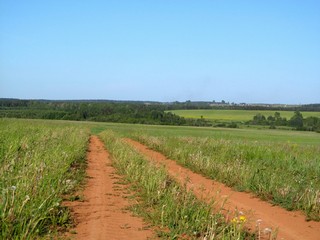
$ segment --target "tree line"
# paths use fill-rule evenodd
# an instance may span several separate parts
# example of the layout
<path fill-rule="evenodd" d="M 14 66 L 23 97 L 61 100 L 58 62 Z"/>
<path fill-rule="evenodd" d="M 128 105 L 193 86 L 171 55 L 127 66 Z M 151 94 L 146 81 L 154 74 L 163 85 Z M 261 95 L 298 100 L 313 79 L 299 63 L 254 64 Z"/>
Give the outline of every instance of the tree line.
<path fill-rule="evenodd" d="M 171 125 L 205 126 L 209 124 L 203 119 L 186 119 L 170 112 L 165 112 L 166 106 L 155 102 L 147 103 L 143 102 L 99 101 L 90 100 L 82 101 L 59 101 L 37 100 L 0 99 L 0 117 L 15 118 L 47 119 L 64 120 L 87 121 L 108 122 L 131 123 L 148 124 Z"/>
<path fill-rule="evenodd" d="M 320 132 L 320 118 L 316 117 L 311 117 L 303 118 L 303 114 L 299 111 L 295 111 L 293 116 L 288 120 L 286 118 L 282 117 L 280 113 L 279 112 L 275 112 L 273 116 L 271 115 L 267 117 L 266 118 L 263 114 L 259 113 L 254 116 L 252 120 L 248 121 L 247 124 L 258 125 L 269 125 L 271 129 L 272 128 L 276 128 L 276 126 L 287 126 L 295 128 L 296 130 L 313 131 Z"/>
<path fill-rule="evenodd" d="M 167 111 L 173 109 L 178 109 L 207 108 L 207 102 L 194 102 L 188 101 L 184 103 L 175 102 L 170 103 L 132 101 L 85 100 L 30 100 L 8 99 L 0 99 L 0 117 L 15 118 L 46 119 L 64 120 L 87 121 L 107 122 L 130 123 L 165 125 L 206 126 L 211 126 L 235 128 L 239 126 L 235 123 L 222 123 L 215 125 L 202 117 L 198 119 L 188 119 L 174 114 Z M 245 123 L 252 125 L 269 125 L 271 129 L 280 126 L 285 126 L 292 127 L 298 130 L 320 131 L 320 118 L 314 117 L 303 118 L 301 112 L 296 110 L 294 116 L 289 120 L 283 118 L 278 111 L 272 116 L 267 117 L 261 114 L 255 115 L 252 120 Z M 319 108 L 320 104 L 314 104 L 305 106 L 308 110 Z M 226 106 L 220 106 L 221 108 L 228 109 Z M 240 108 L 243 110 L 250 106 Z M 258 110 L 265 110 L 265 108 L 260 109 Z M 248 109 L 253 110 L 253 108 Z"/>

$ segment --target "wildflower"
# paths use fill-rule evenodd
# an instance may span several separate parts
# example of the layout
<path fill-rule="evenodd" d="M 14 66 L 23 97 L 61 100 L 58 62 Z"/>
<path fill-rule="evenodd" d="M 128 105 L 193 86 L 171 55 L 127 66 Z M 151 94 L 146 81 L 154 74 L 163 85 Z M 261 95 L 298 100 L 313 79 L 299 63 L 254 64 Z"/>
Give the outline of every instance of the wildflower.
<path fill-rule="evenodd" d="M 16 186 L 11 186 L 11 190 L 15 191 L 16 190 Z"/>
<path fill-rule="evenodd" d="M 246 222 L 246 217 L 242 215 L 242 216 L 239 217 L 239 221 L 242 222 Z"/>
<path fill-rule="evenodd" d="M 257 225 L 260 225 L 262 222 L 261 218 L 260 220 L 259 218 L 256 222 Z"/>
<path fill-rule="evenodd" d="M 22 204 L 23 207 L 30 199 L 29 195 L 26 195 L 26 197 Z"/>
<path fill-rule="evenodd" d="M 241 216 L 233 218 L 231 222 L 234 223 L 242 223 L 246 222 L 246 217 L 243 215 L 241 215 Z"/>
<path fill-rule="evenodd" d="M 71 184 L 71 180 L 69 179 L 68 179 L 64 182 L 68 185 L 69 184 Z"/>
<path fill-rule="evenodd" d="M 263 231 L 264 234 L 270 234 L 272 231 L 273 230 L 269 228 L 265 228 Z"/>

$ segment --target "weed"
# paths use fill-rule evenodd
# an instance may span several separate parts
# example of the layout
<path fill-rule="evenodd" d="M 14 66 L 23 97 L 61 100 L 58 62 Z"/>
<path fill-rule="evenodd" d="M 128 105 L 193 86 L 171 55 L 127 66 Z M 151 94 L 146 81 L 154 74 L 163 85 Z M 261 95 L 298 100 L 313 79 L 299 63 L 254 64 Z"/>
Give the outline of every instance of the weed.
<path fill-rule="evenodd" d="M 84 162 L 89 131 L 78 127 L 65 126 L 62 124 L 42 121 L 14 120 L 6 120 L 2 119 L 0 122 L 0 140 L 1 144 L 0 159 L 0 186 L 1 190 L 0 201 L 0 228 L 1 234 L 0 238 L 5 239 L 33 239 L 40 235 L 44 235 L 68 224 L 69 218 L 69 212 L 67 208 L 61 206 L 62 196 L 63 194 L 72 192 L 81 180 L 83 171 L 81 167 L 86 164 Z"/>
<path fill-rule="evenodd" d="M 229 186 L 241 191 L 249 191 L 254 193 L 262 199 L 284 207 L 290 210 L 301 210 L 305 212 L 307 218 L 314 220 L 320 220 L 320 177 L 320 167 L 319 163 L 320 150 L 319 146 L 300 145 L 287 143 L 271 143 L 234 140 L 222 138 L 218 139 L 209 138 L 183 137 L 157 137 L 138 134 L 133 137 L 139 141 L 171 158 L 176 160 L 182 165 L 211 178 L 222 182 Z"/>
<path fill-rule="evenodd" d="M 213 214 L 213 207 L 199 200 L 183 186 L 178 185 L 167 173 L 164 167 L 160 167 L 148 161 L 128 144 L 122 141 L 111 131 L 100 133 L 100 136 L 105 143 L 107 148 L 112 156 L 113 164 L 121 175 L 124 175 L 135 193 L 136 198 L 140 200 L 130 208 L 135 212 L 142 216 L 148 221 L 159 228 L 159 236 L 173 239 L 186 237 L 193 238 L 207 238 L 212 235 L 217 239 L 225 239 L 234 235 L 239 236 L 239 239 L 244 239 L 249 236 L 242 228 L 234 228 L 233 224 L 228 223 L 222 214 L 218 210 Z"/>

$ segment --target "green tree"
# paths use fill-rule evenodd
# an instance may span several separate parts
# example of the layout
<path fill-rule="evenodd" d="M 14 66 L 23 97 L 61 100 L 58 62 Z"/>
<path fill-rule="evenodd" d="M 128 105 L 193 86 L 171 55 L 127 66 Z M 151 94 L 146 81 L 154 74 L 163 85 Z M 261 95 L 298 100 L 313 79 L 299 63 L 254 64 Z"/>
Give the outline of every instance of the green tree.
<path fill-rule="evenodd" d="M 256 114 L 253 118 L 253 124 L 262 125 L 266 124 L 267 123 L 266 121 L 266 117 L 260 113 Z"/>
<path fill-rule="evenodd" d="M 320 130 L 320 118 L 314 117 L 310 116 L 312 117 L 306 117 L 308 118 L 304 119 L 304 126 L 305 126 L 307 130 L 311 131 L 315 131 L 319 132 Z"/>
<path fill-rule="evenodd" d="M 301 113 L 299 112 L 301 111 L 296 111 L 295 110 L 294 115 L 289 121 L 289 125 L 296 128 L 297 129 L 302 129 L 303 127 L 303 117 Z"/>

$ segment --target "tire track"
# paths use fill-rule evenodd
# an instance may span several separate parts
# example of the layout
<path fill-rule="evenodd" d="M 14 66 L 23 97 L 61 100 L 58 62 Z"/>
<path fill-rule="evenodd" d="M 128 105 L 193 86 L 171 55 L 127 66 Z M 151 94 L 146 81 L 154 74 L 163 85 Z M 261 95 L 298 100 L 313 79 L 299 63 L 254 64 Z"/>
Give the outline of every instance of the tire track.
<path fill-rule="evenodd" d="M 68 237 L 75 239 L 92 239 L 96 240 L 101 239 L 147 239 L 151 238 L 154 239 L 153 232 L 147 228 L 146 224 L 140 218 L 132 216 L 130 212 L 124 209 L 130 205 L 128 201 L 125 197 L 127 195 L 125 186 L 121 184 L 117 183 L 121 177 L 116 174 L 114 169 L 111 165 L 111 161 L 108 152 L 105 150 L 104 145 L 97 136 L 91 136 L 87 159 L 88 163 L 87 172 L 88 179 L 85 190 L 83 192 L 84 202 L 69 202 L 64 205 L 70 207 L 76 222 L 76 228 L 70 231 L 77 234 L 68 234 Z"/>
<path fill-rule="evenodd" d="M 272 229 L 273 231 L 278 230 L 278 239 L 295 240 L 307 239 L 314 240 L 320 240 L 320 222 L 310 221 L 309 222 L 305 221 L 305 215 L 300 212 L 296 211 L 289 212 L 282 208 L 261 200 L 257 198 L 252 194 L 241 192 L 237 192 L 222 184 L 195 173 L 188 169 L 177 164 L 175 161 L 168 159 L 163 155 L 158 152 L 148 149 L 147 147 L 140 143 L 131 139 L 124 139 L 126 141 L 147 157 L 147 158 L 160 164 L 164 164 L 169 174 L 175 178 L 181 184 L 186 184 L 188 189 L 193 191 L 196 195 L 196 196 L 209 202 L 213 199 L 218 203 L 218 207 L 223 206 L 225 214 L 232 218 L 232 212 L 239 211 L 243 212 L 250 220 L 247 225 L 251 231 L 255 231 L 259 227 L 261 235 L 259 239 L 267 238 L 269 234 L 267 230 Z"/>

